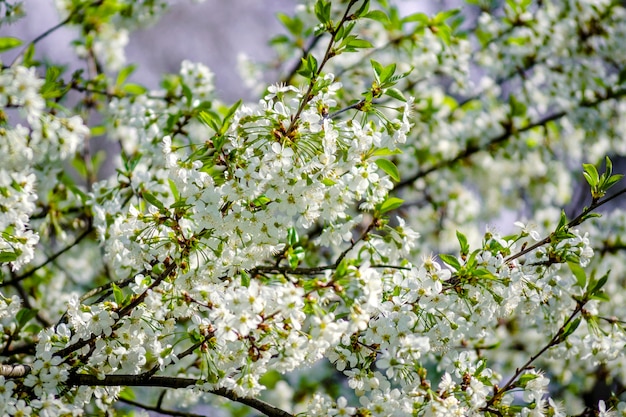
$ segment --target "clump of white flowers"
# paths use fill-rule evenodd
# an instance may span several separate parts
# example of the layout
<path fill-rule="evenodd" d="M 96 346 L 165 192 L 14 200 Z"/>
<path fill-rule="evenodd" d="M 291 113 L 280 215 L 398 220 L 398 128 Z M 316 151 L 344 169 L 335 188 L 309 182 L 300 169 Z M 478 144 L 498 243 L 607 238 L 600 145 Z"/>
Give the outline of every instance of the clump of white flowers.
<path fill-rule="evenodd" d="M 126 81 L 133 67 L 125 64 L 124 50 L 130 31 L 155 19 L 166 9 L 166 1 L 55 2 L 63 17 L 80 32 L 74 48 L 98 74 L 64 74 L 60 68 L 34 61 L 28 46 L 13 64 L 0 70 L 0 415 L 77 415 L 120 412 L 122 402 L 170 414 L 216 395 L 227 398 L 234 413 L 239 402 L 269 416 L 559 416 L 569 414 L 626 415 L 626 396 L 620 390 L 626 377 L 626 304 L 623 255 L 626 215 L 621 208 L 598 220 L 595 213 L 626 191 L 611 192 L 620 179 L 606 153 L 622 156 L 626 60 L 620 41 L 626 31 L 626 10 L 614 2 L 508 2 L 500 8 L 468 6 L 477 19 L 462 24 L 463 11 L 404 14 L 394 2 L 357 0 L 346 2 L 319 0 L 299 5 L 292 16 L 279 15 L 287 33 L 274 38 L 285 78 L 260 89 L 258 102 L 222 103 L 217 97 L 212 70 L 188 59 L 154 91 Z M 97 171 L 103 159 L 90 145 L 102 135 L 120 150 L 106 161 L 116 169 L 109 177 Z M 134 386 L 172 388 L 155 402 L 130 395 Z M 574 185 L 583 176 L 591 190 L 590 202 L 570 206 Z M 242 59 L 250 86 L 258 88 L 264 68 Z"/>

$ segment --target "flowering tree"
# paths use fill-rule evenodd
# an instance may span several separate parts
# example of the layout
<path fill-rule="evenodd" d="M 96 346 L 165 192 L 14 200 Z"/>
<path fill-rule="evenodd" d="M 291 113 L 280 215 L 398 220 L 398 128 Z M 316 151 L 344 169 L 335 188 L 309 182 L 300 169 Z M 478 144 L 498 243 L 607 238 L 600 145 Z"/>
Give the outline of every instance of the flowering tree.
<path fill-rule="evenodd" d="M 625 193 L 608 157 L 626 156 L 622 134 L 626 127 L 626 9 L 612 0 L 470 1 L 457 10 L 402 15 L 398 5 L 386 0 L 308 1 L 280 19 L 286 31 L 273 39 L 278 61 L 264 64 L 241 62 L 246 83 L 263 98 L 257 103 L 223 103 L 215 96 L 212 73 L 201 64 L 184 61 L 178 74 L 165 75 L 160 89 L 152 91 L 127 80 L 134 67 L 125 63 L 123 50 L 129 31 L 152 21 L 167 8 L 164 1 L 98 0 L 57 0 L 62 22 L 30 42 L 0 37 L 0 51 L 23 47 L 12 62 L 2 62 L 0 83 L 0 415 L 142 415 L 153 409 L 165 414 L 194 416 L 177 408 L 207 401 L 237 416 L 254 409 L 268 416 L 626 415 L 626 280 L 623 254 L 626 212 L 618 207 L 599 218 L 598 209 Z M 35 59 L 36 43 L 61 26 L 74 26 L 80 34 L 73 45 L 85 68 L 69 69 Z M 20 17 L 20 3 L 1 0 L 2 25 Z M 118 145 L 108 156 L 91 151 L 96 140 Z M 265 87 L 261 74 L 279 67 L 280 81 Z M 99 170 L 103 163 L 116 166 L 114 175 L 105 178 Z"/>

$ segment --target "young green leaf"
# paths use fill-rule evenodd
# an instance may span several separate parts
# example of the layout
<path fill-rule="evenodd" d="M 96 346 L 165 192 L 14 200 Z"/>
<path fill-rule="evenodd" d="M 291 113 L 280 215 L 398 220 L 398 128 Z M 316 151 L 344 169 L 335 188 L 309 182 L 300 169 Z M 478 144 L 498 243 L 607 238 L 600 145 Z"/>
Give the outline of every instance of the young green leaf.
<path fill-rule="evenodd" d="M 456 257 L 448 254 L 439 254 L 438 257 L 446 264 L 450 266 L 456 271 L 460 270 L 462 267 L 460 263 Z"/>
<path fill-rule="evenodd" d="M 18 257 L 18 254 L 14 252 L 6 251 L 0 251 L 0 263 L 6 263 L 15 261 Z"/>
<path fill-rule="evenodd" d="M 568 263 L 569 267 L 576 279 L 577 283 L 581 288 L 585 288 L 586 286 L 587 279 L 586 274 L 584 270 L 580 265 L 579 263 L 569 262 Z"/>
<path fill-rule="evenodd" d="M 114 283 L 112 283 L 112 288 L 115 300 L 118 305 L 118 306 L 122 306 L 124 303 L 124 297 L 123 292 L 119 286 L 118 286 Z"/>
<path fill-rule="evenodd" d="M 378 209 L 379 213 L 382 214 L 398 208 L 403 204 L 404 200 L 394 197 L 390 197 L 382 203 Z"/>
<path fill-rule="evenodd" d="M 387 15 L 387 14 L 380 10 L 373 10 L 362 16 L 364 18 L 371 19 L 379 22 L 383 24 L 385 24 L 389 23 L 389 19 Z"/>
<path fill-rule="evenodd" d="M 136 70 L 137 66 L 136 64 L 132 64 L 126 66 L 119 71 L 116 81 L 116 86 L 122 86 L 128 77 Z"/>
<path fill-rule="evenodd" d="M 592 188 L 597 186 L 599 182 L 599 175 L 597 170 L 593 164 L 583 164 L 583 168 L 584 170 L 583 175 L 587 181 L 588 183 Z"/>
<path fill-rule="evenodd" d="M 142 194 L 142 196 L 147 202 L 161 210 L 165 210 L 165 207 L 162 202 L 158 199 L 152 194 L 144 191 Z"/>
<path fill-rule="evenodd" d="M 469 252 L 469 245 L 467 239 L 465 235 L 458 231 L 456 231 L 456 235 L 460 245 L 460 253 L 462 256 L 466 256 Z"/>
<path fill-rule="evenodd" d="M 4 52 L 22 45 L 23 41 L 17 38 L 13 37 L 1 37 L 0 40 L 0 53 Z"/>
<path fill-rule="evenodd" d="M 376 165 L 391 177 L 394 181 L 398 182 L 401 180 L 399 171 L 396 165 L 392 162 L 386 159 L 383 158 L 375 160 Z"/>
<path fill-rule="evenodd" d="M 406 102 L 407 101 L 403 93 L 399 90 L 395 88 L 387 88 L 384 94 L 402 102 Z"/>

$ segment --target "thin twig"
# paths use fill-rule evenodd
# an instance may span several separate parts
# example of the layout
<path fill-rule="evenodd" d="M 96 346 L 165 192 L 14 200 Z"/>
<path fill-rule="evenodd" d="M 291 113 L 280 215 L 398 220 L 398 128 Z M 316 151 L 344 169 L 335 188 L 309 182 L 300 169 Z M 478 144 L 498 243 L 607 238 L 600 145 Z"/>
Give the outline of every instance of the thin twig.
<path fill-rule="evenodd" d="M 276 265 L 272 266 L 258 266 L 251 269 L 248 272 L 252 275 L 263 272 L 270 273 L 286 273 L 302 275 L 314 275 L 323 273 L 324 271 L 337 269 L 339 265 L 349 252 L 355 247 L 357 243 L 363 240 L 375 226 L 375 221 L 372 221 L 358 239 L 352 241 L 349 247 L 342 252 L 332 264 L 315 267 L 304 268 L 300 267 L 294 268 L 287 266 L 280 266 Z"/>
<path fill-rule="evenodd" d="M 605 199 L 597 201 L 590 205 L 590 207 L 584 209 L 582 213 L 568 223 L 565 227 L 568 229 L 580 225 L 588 214 L 592 212 L 596 209 L 605 204 L 625 193 L 626 193 L 626 188 L 625 188 Z M 526 254 L 529 253 L 542 246 L 550 243 L 553 236 L 551 233 L 549 236 L 538 242 L 524 249 L 517 253 L 510 256 L 504 260 L 505 264 L 517 259 Z"/>
<path fill-rule="evenodd" d="M 27 44 L 24 47 L 11 63 L 11 66 L 15 65 L 23 55 L 30 46 L 34 45 L 45 38 L 52 33 L 69 23 L 74 17 L 81 9 L 81 7 L 78 7 L 71 12 L 65 19 L 54 26 L 45 31 Z M 89 6 L 96 7 L 101 4 L 104 0 L 98 0 Z"/>
<path fill-rule="evenodd" d="M 542 349 L 530 358 L 521 367 L 517 368 L 514 374 L 502 388 L 498 389 L 487 403 L 481 410 L 486 411 L 492 405 L 502 397 L 502 395 L 511 389 L 520 375 L 529 368 L 531 364 L 550 348 L 557 345 L 561 342 L 560 338 L 561 338 L 566 328 L 572 321 L 582 310 L 585 303 L 579 302 L 574 310 L 552 338 Z"/>
<path fill-rule="evenodd" d="M 120 319 L 131 313 L 133 309 L 143 302 L 143 300 L 147 297 L 148 293 L 159 285 L 177 267 L 176 263 L 172 262 L 154 281 L 151 285 L 132 301 L 129 304 L 117 311 L 118 317 L 114 326 L 113 324 L 113 331 L 121 326 Z M 65 357 L 77 350 L 91 343 L 102 335 L 98 334 L 92 334 L 92 336 L 81 340 L 54 353 L 54 356 Z"/>
<path fill-rule="evenodd" d="M 438 162 L 428 168 L 423 169 L 411 176 L 401 181 L 394 186 L 394 191 L 411 185 L 417 180 L 443 168 L 451 166 L 470 157 L 479 152 L 490 148 L 513 137 L 516 134 L 523 133 L 538 127 L 543 126 L 552 121 L 556 121 L 569 114 L 565 111 L 560 111 L 546 116 L 534 122 L 518 128 L 509 128 L 504 132 L 481 145 L 468 145 L 468 147 L 458 153 L 455 157 Z M 590 108 L 609 100 L 619 98 L 626 95 L 626 89 L 622 89 L 615 91 L 608 91 L 604 96 L 592 101 L 584 101 L 580 103 L 578 108 Z"/>
<path fill-rule="evenodd" d="M 346 8 L 345 12 L 337 26 L 330 31 L 331 39 L 327 47 L 323 58 L 317 69 L 316 73 L 311 79 L 307 90 L 295 114 L 292 118 L 289 126 L 286 130 L 286 136 L 288 136 L 296 129 L 301 113 L 312 98 L 311 93 L 316 83 L 317 79 L 322 72 L 322 69 L 331 57 L 331 52 L 335 41 L 335 37 L 342 26 L 347 21 L 350 9 L 359 0 L 350 0 L 350 2 Z"/>
<path fill-rule="evenodd" d="M 180 417 L 208 417 L 205 415 L 186 412 L 182 412 L 173 410 L 168 410 L 164 409 L 159 406 L 152 406 L 144 404 L 128 399 L 120 397 L 118 401 L 131 405 L 135 407 L 141 408 L 145 410 L 157 412 L 161 414 L 167 414 L 171 416 Z"/>
<path fill-rule="evenodd" d="M 27 278 L 34 274 L 35 272 L 44 267 L 75 246 L 86 237 L 90 234 L 93 229 L 90 221 L 90 225 L 76 238 L 74 242 L 65 247 L 54 254 L 41 264 L 22 274 L 8 281 L 0 282 L 0 287 L 14 285 Z"/>
<path fill-rule="evenodd" d="M 295 63 L 287 75 L 283 78 L 282 83 L 287 84 L 291 84 L 294 77 L 301 66 L 302 62 L 302 59 L 306 58 L 308 54 L 312 51 L 322 37 L 322 33 L 318 35 L 314 35 L 309 44 L 306 48 L 303 48 L 301 57 Z"/>

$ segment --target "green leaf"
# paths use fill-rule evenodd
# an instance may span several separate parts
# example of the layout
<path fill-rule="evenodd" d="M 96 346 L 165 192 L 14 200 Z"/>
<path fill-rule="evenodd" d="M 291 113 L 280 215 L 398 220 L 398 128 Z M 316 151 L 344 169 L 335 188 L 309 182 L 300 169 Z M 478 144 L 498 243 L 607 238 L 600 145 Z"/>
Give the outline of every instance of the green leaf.
<path fill-rule="evenodd" d="M 577 329 L 580 323 L 582 318 L 580 317 L 579 317 L 574 320 L 570 321 L 565 327 L 560 337 L 559 338 L 559 343 L 563 341 Z"/>
<path fill-rule="evenodd" d="M 22 328 L 29 321 L 34 318 L 37 314 L 37 310 L 25 308 L 21 308 L 16 315 L 16 319 L 19 327 Z"/>
<path fill-rule="evenodd" d="M 592 286 L 590 290 L 589 289 L 589 294 L 593 296 L 600 292 L 600 291 L 604 285 L 605 285 L 608 280 L 609 275 L 610 271 L 604 275 L 597 281 L 591 284 Z"/>
<path fill-rule="evenodd" d="M 290 33 L 298 37 L 302 32 L 304 28 L 303 22 L 297 17 L 293 18 L 283 13 L 278 13 L 277 18 Z"/>
<path fill-rule="evenodd" d="M 118 306 L 122 306 L 124 302 L 124 297 L 122 289 L 114 283 L 112 283 L 112 287 L 113 293 L 115 300 L 118 305 Z"/>
<path fill-rule="evenodd" d="M 199 120 L 207 126 L 214 130 L 214 131 L 218 133 L 221 122 L 219 115 L 212 111 L 208 110 L 201 110 L 197 115 L 198 120 Z"/>
<path fill-rule="evenodd" d="M 402 199 L 394 197 L 390 197 L 385 200 L 380 206 L 378 210 L 380 214 L 384 214 L 385 213 L 396 209 L 400 207 L 404 202 Z"/>
<path fill-rule="evenodd" d="M 386 82 L 392 77 L 395 72 L 396 68 L 396 65 L 397 64 L 393 63 L 385 67 L 379 75 L 381 83 L 385 83 Z"/>
<path fill-rule="evenodd" d="M 591 187 L 594 187 L 599 184 L 599 176 L 598 172 L 596 168 L 593 164 L 583 164 L 583 168 L 584 170 L 583 174 L 585 178 Z"/>
<path fill-rule="evenodd" d="M 606 179 L 604 183 L 603 184 L 603 188 L 604 190 L 608 190 L 610 188 L 623 178 L 625 176 L 622 174 L 615 174 Z"/>
<path fill-rule="evenodd" d="M 101 136 L 105 134 L 107 131 L 107 130 L 106 126 L 102 125 L 95 125 L 90 127 L 90 133 L 91 137 Z"/>
<path fill-rule="evenodd" d="M 313 55 L 309 54 L 306 58 L 302 58 L 302 64 L 297 72 L 304 77 L 309 79 L 313 79 L 317 75 L 317 71 L 318 65 L 317 61 Z"/>
<path fill-rule="evenodd" d="M 399 182 L 400 180 L 400 174 L 398 169 L 396 165 L 392 162 L 386 159 L 383 158 L 375 160 L 376 165 L 391 177 L 394 181 Z"/>
<path fill-rule="evenodd" d="M 299 241 L 299 237 L 297 231 L 295 227 L 292 227 L 288 229 L 287 239 L 287 243 L 291 246 L 295 246 L 298 242 Z"/>
<path fill-rule="evenodd" d="M 158 199 L 152 194 L 148 192 L 144 192 L 143 191 L 142 196 L 147 202 L 161 210 L 165 210 L 165 207 L 162 202 Z"/>
<path fill-rule="evenodd" d="M 587 279 L 585 271 L 578 263 L 568 262 L 569 267 L 576 279 L 577 283 L 581 288 L 585 288 L 586 286 Z"/>
<path fill-rule="evenodd" d="M 375 20 L 383 24 L 385 24 L 389 23 L 389 18 L 386 13 L 380 10 L 373 10 L 362 16 L 364 18 Z"/>
<path fill-rule="evenodd" d="M 348 263 L 346 259 L 344 258 L 339 264 L 336 269 L 334 274 L 334 278 L 337 279 L 341 278 L 347 274 L 348 270 Z"/>
<path fill-rule="evenodd" d="M 526 104 L 521 101 L 517 100 L 517 99 L 513 93 L 509 97 L 509 104 L 511 111 L 511 115 L 512 117 L 516 117 L 525 116 L 527 113 L 527 108 Z"/>
<path fill-rule="evenodd" d="M 405 17 L 402 20 L 402 22 L 417 22 L 424 26 L 428 26 L 430 23 L 430 18 L 424 13 L 418 12 Z"/>
<path fill-rule="evenodd" d="M 244 287 L 248 288 L 250 286 L 251 278 L 250 280 L 250 275 L 244 270 L 243 269 L 240 273 L 241 279 L 241 285 Z"/>
<path fill-rule="evenodd" d="M 17 47 L 23 44 L 23 41 L 17 38 L 13 37 L 1 37 L 0 40 L 0 53 L 4 52 Z"/>
<path fill-rule="evenodd" d="M 0 263 L 6 263 L 15 261 L 18 257 L 18 254 L 14 252 L 4 251 L 0 251 Z"/>
<path fill-rule="evenodd" d="M 567 217 L 564 210 L 562 210 L 561 213 L 560 219 L 556 229 L 556 232 L 559 232 L 563 230 L 567 224 Z"/>
<path fill-rule="evenodd" d="M 349 52 L 353 52 L 359 49 L 372 48 L 373 46 L 369 41 L 362 39 L 357 38 L 354 35 L 347 37 L 344 43 L 345 47 L 345 50 Z"/>
<path fill-rule="evenodd" d="M 272 45 L 289 44 L 290 42 L 290 38 L 286 35 L 283 34 L 275 36 L 274 37 L 270 39 L 269 44 Z"/>
<path fill-rule="evenodd" d="M 147 92 L 147 88 L 139 84 L 133 83 L 128 83 L 123 86 L 122 89 L 125 92 L 132 95 L 141 95 Z"/>
<path fill-rule="evenodd" d="M 385 90 L 384 94 L 389 96 L 395 99 L 400 101 L 405 102 L 407 101 L 402 92 L 399 90 L 395 88 L 389 88 Z"/>
<path fill-rule="evenodd" d="M 516 386 L 524 388 L 527 384 L 527 383 L 537 378 L 538 376 L 537 374 L 527 373 L 522 375 L 521 375 Z"/>
<path fill-rule="evenodd" d="M 301 246 L 297 246 L 299 247 L 293 248 L 288 252 L 289 254 L 288 258 L 290 265 L 292 268 L 296 268 L 299 264 L 302 259 L 304 259 L 305 253 L 305 249 Z"/>
<path fill-rule="evenodd" d="M 170 209 L 183 208 L 187 208 L 191 206 L 189 203 L 187 203 L 186 199 L 180 199 L 170 205 Z"/>
<path fill-rule="evenodd" d="M 283 379 L 282 378 L 281 373 L 275 370 L 268 370 L 268 372 L 267 372 L 260 377 L 259 382 L 262 385 L 268 388 L 269 389 L 274 389 L 277 383 L 278 382 Z"/>
<path fill-rule="evenodd" d="M 456 235 L 459 242 L 461 251 L 460 252 L 463 257 L 469 253 L 469 245 L 467 239 L 465 235 L 458 231 L 456 231 Z"/>
<path fill-rule="evenodd" d="M 473 276 L 480 278 L 487 279 L 496 279 L 496 278 L 493 273 L 486 269 L 482 268 L 481 268 L 476 269 L 471 271 Z M 497 295 L 493 294 L 494 298 Z"/>
<path fill-rule="evenodd" d="M 457 271 L 461 269 L 462 267 L 460 263 L 456 257 L 448 254 L 439 254 L 438 257 L 446 264 L 450 266 L 455 270 Z"/>
<path fill-rule="evenodd" d="M 378 62 L 372 59 L 370 59 L 370 62 L 375 73 L 377 79 L 380 79 L 380 75 L 383 71 L 383 69 L 382 65 Z"/>
<path fill-rule="evenodd" d="M 372 156 L 388 156 L 401 154 L 403 153 L 401 149 L 397 149 L 397 148 L 392 150 L 386 147 L 382 148 L 379 148 L 375 150 L 372 154 Z"/>
<path fill-rule="evenodd" d="M 252 207 L 258 209 L 262 209 L 266 207 L 271 201 L 266 195 L 261 195 L 253 200 L 251 203 Z"/>
<path fill-rule="evenodd" d="M 137 66 L 136 64 L 133 64 L 126 66 L 119 71 L 116 81 L 116 86 L 121 86 L 132 73 L 136 70 Z"/>
<path fill-rule="evenodd" d="M 220 134 L 224 134 L 227 130 L 230 125 L 229 123 L 236 111 L 242 103 L 242 100 L 240 99 L 229 108 L 226 112 L 224 117 L 222 126 L 219 132 Z"/>
<path fill-rule="evenodd" d="M 86 193 L 77 186 L 75 180 L 68 175 L 64 170 L 58 178 L 70 191 L 81 199 L 82 203 L 86 201 L 88 197 Z"/>
<path fill-rule="evenodd" d="M 458 9 L 453 9 L 445 10 L 436 14 L 436 15 L 433 19 L 433 24 L 439 24 L 444 22 L 454 16 L 455 16 L 460 13 L 460 9 L 456 8 Z"/>
<path fill-rule="evenodd" d="M 330 23 L 331 19 L 330 15 L 331 9 L 331 3 L 326 0 L 317 0 L 314 7 L 315 14 L 319 21 L 325 26 Z"/>
<path fill-rule="evenodd" d="M 172 179 L 168 179 L 168 183 L 171 191 L 172 191 L 172 195 L 176 201 L 180 199 L 180 194 L 177 187 L 175 183 Z"/>
<path fill-rule="evenodd" d="M 126 387 L 118 394 L 119 398 L 122 398 L 128 400 L 133 400 L 137 397 L 135 397 L 135 391 L 131 388 L 133 387 Z"/>
<path fill-rule="evenodd" d="M 610 301 L 610 297 L 603 291 L 599 291 L 590 297 L 591 300 L 595 300 L 603 302 L 607 302 Z"/>
<path fill-rule="evenodd" d="M 362 5 L 361 6 L 354 14 L 356 17 L 360 17 L 364 14 L 365 14 L 369 11 L 370 1 L 371 0 L 364 0 Z"/>
<path fill-rule="evenodd" d="M 26 49 L 23 55 L 23 60 L 22 65 L 23 65 L 27 67 L 38 65 L 38 64 L 39 63 L 34 60 L 35 51 L 35 47 L 33 43 L 31 43 Z"/>

